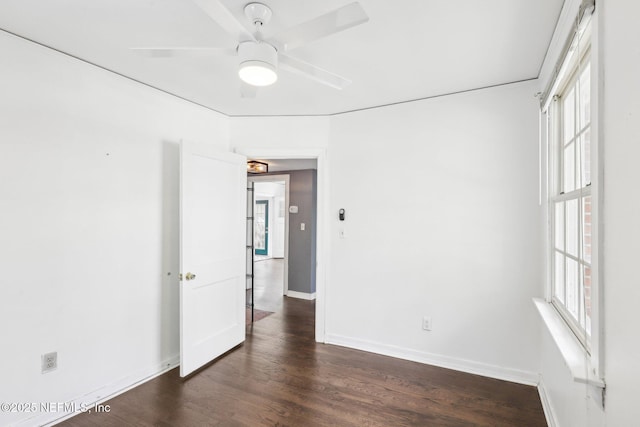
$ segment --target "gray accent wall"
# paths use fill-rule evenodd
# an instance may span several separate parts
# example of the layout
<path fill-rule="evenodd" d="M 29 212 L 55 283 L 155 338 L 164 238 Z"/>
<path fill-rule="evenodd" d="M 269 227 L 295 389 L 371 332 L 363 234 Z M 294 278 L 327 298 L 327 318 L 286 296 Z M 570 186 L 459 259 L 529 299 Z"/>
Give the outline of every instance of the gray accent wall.
<path fill-rule="evenodd" d="M 317 186 L 317 171 L 313 169 L 300 170 L 277 172 L 277 174 L 290 174 L 289 206 L 298 206 L 298 213 L 289 213 L 289 259 L 288 284 L 289 290 L 299 292 L 311 294 L 316 292 L 316 258 Z M 305 231 L 300 230 L 300 224 L 305 223 Z"/>

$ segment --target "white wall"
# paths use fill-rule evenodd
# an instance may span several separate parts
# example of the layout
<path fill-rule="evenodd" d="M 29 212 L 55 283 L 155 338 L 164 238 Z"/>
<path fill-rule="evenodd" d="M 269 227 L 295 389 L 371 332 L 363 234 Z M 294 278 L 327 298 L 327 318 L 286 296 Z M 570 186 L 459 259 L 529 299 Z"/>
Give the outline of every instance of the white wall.
<path fill-rule="evenodd" d="M 302 117 L 240 117 L 230 118 L 230 127 L 231 147 L 238 152 L 248 149 L 256 149 L 267 154 L 274 149 L 292 149 L 296 150 L 312 148 L 326 148 L 328 145 L 330 117 Z"/>
<path fill-rule="evenodd" d="M 637 401 L 640 394 L 640 342 L 638 309 L 640 304 L 640 290 L 637 265 L 640 252 L 640 193 L 637 188 L 638 160 L 640 156 L 640 80 L 640 48 L 639 3 L 621 0 L 607 0 L 598 3 L 603 19 L 604 99 L 604 225 L 605 241 L 604 254 L 605 344 L 605 379 L 607 384 L 606 419 L 608 426 L 624 426 L 637 425 L 640 418 L 640 406 Z"/>
<path fill-rule="evenodd" d="M 541 361 L 541 376 L 543 393 L 548 400 L 549 405 L 546 409 L 556 427 L 589 427 L 604 426 L 604 413 L 595 400 L 589 396 L 591 392 L 588 386 L 574 381 L 568 368 L 564 363 L 564 359 L 547 328 L 543 326 L 541 330 L 542 338 L 539 350 Z"/>
<path fill-rule="evenodd" d="M 541 266 L 542 211 L 538 204 L 537 104 L 534 84 L 527 83 L 332 117 L 231 118 L 231 146 L 240 151 L 250 148 L 267 153 L 290 149 L 329 146 L 329 276 L 326 282 L 327 302 L 326 319 L 327 341 L 534 384 L 539 370 L 539 326 L 530 297 L 541 296 L 542 271 Z M 346 240 L 338 239 L 337 209 L 347 209 Z M 422 315 L 433 316 L 434 330 L 428 333 L 421 330 Z M 369 173 L 361 167 L 368 162 L 378 169 Z"/>
<path fill-rule="evenodd" d="M 0 259 L 3 295 L 0 301 L 0 322 L 3 326 L 3 354 L 0 369 L 0 402 L 63 402 L 82 397 L 92 398 L 159 371 L 161 367 L 177 361 L 178 347 L 177 279 L 178 267 L 178 143 L 181 138 L 210 142 L 223 150 L 228 149 L 229 129 L 226 117 L 15 37 L 0 32 L 0 49 L 3 53 L 0 81 Z M 57 350 L 59 369 L 44 375 L 40 373 L 40 354 Z M 2 425 L 30 415 L 2 413 L 0 421 Z"/>
<path fill-rule="evenodd" d="M 331 342 L 533 384 L 540 366 L 537 356 L 539 329 L 531 298 L 540 295 L 542 230 L 538 202 L 537 104 L 534 83 L 523 83 L 332 117 L 330 145 L 330 269 L 327 281 L 327 339 Z M 432 317 L 433 330 L 425 333 L 420 326 L 424 315 Z M 346 209 L 346 222 L 337 221 L 338 209 Z M 346 231 L 346 239 L 337 237 L 340 228 Z"/>

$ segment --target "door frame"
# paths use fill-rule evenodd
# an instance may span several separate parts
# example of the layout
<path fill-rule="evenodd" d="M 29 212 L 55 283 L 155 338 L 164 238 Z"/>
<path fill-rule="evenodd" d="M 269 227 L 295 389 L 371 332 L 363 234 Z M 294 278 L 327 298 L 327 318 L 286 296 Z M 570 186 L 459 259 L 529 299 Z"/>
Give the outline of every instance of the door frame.
<path fill-rule="evenodd" d="M 316 243 L 316 298 L 315 321 L 315 341 L 324 343 L 326 331 L 326 295 L 328 285 L 326 281 L 329 257 L 327 252 L 329 237 L 328 233 L 329 203 L 328 197 L 329 181 L 329 165 L 326 149 L 322 148 L 272 148 L 238 147 L 234 151 L 249 158 L 272 159 L 317 159 L 317 208 Z"/>
<path fill-rule="evenodd" d="M 282 295 L 288 295 L 288 276 L 289 254 L 289 219 L 288 208 L 290 201 L 290 175 L 286 174 L 271 175 L 248 175 L 248 182 L 272 182 L 276 181 L 278 182 L 285 181 L 285 206 L 288 212 L 285 212 L 284 249 L 284 256 L 283 275 L 284 277 Z"/>

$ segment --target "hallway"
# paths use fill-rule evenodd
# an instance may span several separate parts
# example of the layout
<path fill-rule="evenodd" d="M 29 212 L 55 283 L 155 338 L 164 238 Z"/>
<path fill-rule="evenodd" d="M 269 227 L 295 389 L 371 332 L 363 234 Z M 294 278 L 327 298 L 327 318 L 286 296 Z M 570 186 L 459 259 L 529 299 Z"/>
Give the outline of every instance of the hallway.
<path fill-rule="evenodd" d="M 281 310 L 283 302 L 284 259 L 280 258 L 271 258 L 254 262 L 254 286 L 255 308 L 266 311 L 277 312 Z"/>

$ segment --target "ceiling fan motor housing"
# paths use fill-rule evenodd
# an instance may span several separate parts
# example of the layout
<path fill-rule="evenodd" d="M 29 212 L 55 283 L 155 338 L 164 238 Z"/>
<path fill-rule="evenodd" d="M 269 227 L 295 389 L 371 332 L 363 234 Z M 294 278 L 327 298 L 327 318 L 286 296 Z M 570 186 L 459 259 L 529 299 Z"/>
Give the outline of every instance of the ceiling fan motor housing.
<path fill-rule="evenodd" d="M 241 79 L 247 83 L 256 86 L 266 86 L 274 83 L 277 79 L 277 63 L 278 65 L 277 51 L 274 47 L 267 43 L 261 42 L 248 41 L 238 44 L 238 55 L 240 63 L 239 74 Z"/>

